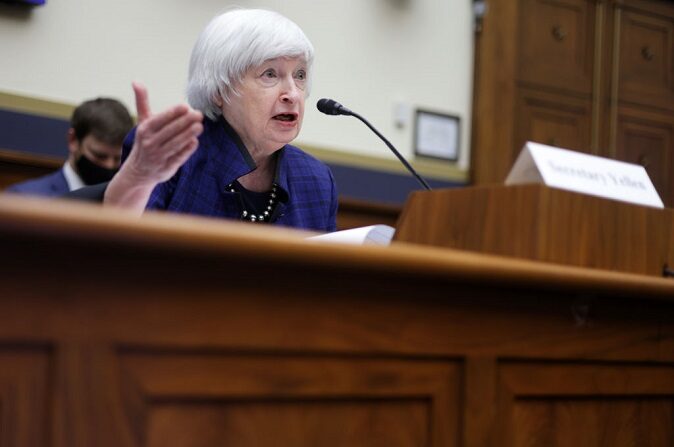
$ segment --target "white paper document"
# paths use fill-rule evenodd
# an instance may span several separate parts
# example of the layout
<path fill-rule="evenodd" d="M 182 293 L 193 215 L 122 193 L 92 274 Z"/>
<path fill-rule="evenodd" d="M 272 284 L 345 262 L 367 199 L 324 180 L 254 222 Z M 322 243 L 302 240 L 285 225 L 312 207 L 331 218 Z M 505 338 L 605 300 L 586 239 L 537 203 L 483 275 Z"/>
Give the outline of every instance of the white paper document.
<path fill-rule="evenodd" d="M 307 240 L 315 241 L 341 243 L 345 244 L 366 245 L 389 245 L 395 232 L 395 228 L 387 225 L 380 224 L 333 232 L 307 238 Z"/>

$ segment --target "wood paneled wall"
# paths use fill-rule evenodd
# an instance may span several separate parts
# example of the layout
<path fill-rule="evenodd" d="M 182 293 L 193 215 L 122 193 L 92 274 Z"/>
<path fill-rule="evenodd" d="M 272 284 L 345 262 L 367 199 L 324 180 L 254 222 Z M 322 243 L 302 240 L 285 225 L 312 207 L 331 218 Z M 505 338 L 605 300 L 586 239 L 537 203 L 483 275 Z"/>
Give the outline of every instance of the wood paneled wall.
<path fill-rule="evenodd" d="M 473 164 L 474 184 L 502 183 L 526 141 L 533 141 L 643 165 L 666 205 L 674 206 L 674 94 L 674 3 L 662 0 L 490 0 L 480 36 L 476 79 Z"/>

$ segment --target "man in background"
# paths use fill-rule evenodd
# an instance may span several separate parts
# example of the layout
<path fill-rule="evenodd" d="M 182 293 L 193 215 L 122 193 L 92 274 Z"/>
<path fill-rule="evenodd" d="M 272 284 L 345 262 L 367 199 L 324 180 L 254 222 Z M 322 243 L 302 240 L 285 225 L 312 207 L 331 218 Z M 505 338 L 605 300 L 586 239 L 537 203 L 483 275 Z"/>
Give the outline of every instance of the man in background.
<path fill-rule="evenodd" d="M 83 102 L 74 110 L 67 136 L 69 155 L 62 169 L 51 174 L 10 186 L 6 191 L 44 196 L 59 196 L 86 186 L 109 181 L 117 171 L 120 165 L 123 139 L 133 126 L 133 120 L 125 106 L 115 99 L 105 98 L 97 98 Z"/>

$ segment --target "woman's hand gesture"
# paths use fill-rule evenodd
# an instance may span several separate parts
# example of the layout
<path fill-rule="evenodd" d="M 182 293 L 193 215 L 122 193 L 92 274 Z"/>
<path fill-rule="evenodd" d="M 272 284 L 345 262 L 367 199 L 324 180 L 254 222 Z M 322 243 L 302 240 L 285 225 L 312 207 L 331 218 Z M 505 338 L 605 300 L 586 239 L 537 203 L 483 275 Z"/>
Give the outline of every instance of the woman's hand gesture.
<path fill-rule="evenodd" d="M 129 156 L 106 190 L 104 203 L 142 212 L 152 191 L 156 185 L 171 178 L 195 151 L 198 146 L 198 137 L 203 130 L 202 113 L 194 110 L 185 104 L 176 105 L 163 112 L 153 115 L 149 105 L 147 89 L 141 83 L 133 83 L 138 119 L 138 123 L 133 147 Z"/>

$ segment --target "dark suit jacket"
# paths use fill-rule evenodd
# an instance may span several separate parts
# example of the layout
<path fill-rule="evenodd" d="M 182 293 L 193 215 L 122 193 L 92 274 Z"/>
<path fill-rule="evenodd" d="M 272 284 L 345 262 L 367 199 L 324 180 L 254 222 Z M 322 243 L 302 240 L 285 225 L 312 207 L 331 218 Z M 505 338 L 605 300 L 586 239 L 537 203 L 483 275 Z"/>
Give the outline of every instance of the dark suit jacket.
<path fill-rule="evenodd" d="M 56 196 L 61 196 L 69 192 L 69 188 L 62 169 L 48 175 L 9 186 L 6 191 L 33 195 L 53 197 Z"/>

